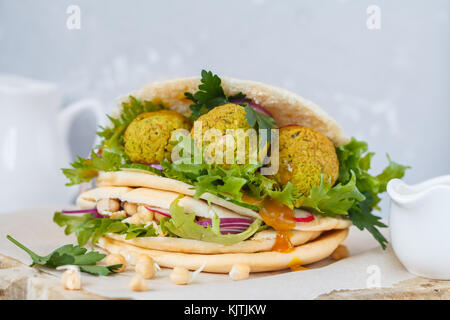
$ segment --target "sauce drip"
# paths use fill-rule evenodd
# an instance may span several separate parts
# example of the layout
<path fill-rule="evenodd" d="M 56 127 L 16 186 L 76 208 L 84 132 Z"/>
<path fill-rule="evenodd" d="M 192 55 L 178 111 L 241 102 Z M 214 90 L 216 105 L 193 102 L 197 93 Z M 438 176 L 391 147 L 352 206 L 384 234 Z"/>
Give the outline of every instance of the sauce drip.
<path fill-rule="evenodd" d="M 296 225 L 295 217 L 292 209 L 281 203 L 272 199 L 265 199 L 259 212 L 262 219 L 265 223 L 273 228 L 278 231 L 288 231 L 294 229 Z"/>
<path fill-rule="evenodd" d="M 289 162 L 285 162 L 280 165 L 279 172 L 279 177 L 283 185 L 287 184 L 288 182 L 292 180 L 293 176 L 293 169 L 290 163 Z"/>
<path fill-rule="evenodd" d="M 262 200 L 255 197 L 249 195 L 245 193 L 243 193 L 241 198 L 242 202 L 247 203 L 253 205 L 257 205 L 257 206 L 261 205 L 262 201 Z"/>
<path fill-rule="evenodd" d="M 272 251 L 276 251 L 284 253 L 286 253 L 290 252 L 294 250 L 294 247 L 291 241 L 290 242 L 290 238 L 293 234 L 287 231 L 278 231 L 275 242 L 272 248 Z"/>
<path fill-rule="evenodd" d="M 301 271 L 308 270 L 308 268 L 306 268 L 301 265 L 301 261 L 298 257 L 294 257 L 289 263 L 288 265 L 292 272 L 293 271 Z"/>
<path fill-rule="evenodd" d="M 268 225 L 272 227 L 279 232 L 278 233 L 272 250 L 286 253 L 292 251 L 294 247 L 290 240 L 290 235 L 289 231 L 295 228 L 296 224 L 295 217 L 292 209 L 272 199 L 266 199 L 262 202 L 262 206 L 259 213 L 263 221 Z"/>

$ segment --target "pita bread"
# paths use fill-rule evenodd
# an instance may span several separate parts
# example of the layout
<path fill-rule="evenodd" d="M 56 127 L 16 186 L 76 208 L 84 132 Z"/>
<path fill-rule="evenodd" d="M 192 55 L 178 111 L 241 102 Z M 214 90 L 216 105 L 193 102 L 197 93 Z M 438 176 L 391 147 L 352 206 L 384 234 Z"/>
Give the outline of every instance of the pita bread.
<path fill-rule="evenodd" d="M 93 208 L 96 206 L 96 202 L 101 199 L 115 198 L 124 201 L 140 204 L 145 204 L 151 207 L 156 207 L 161 209 L 168 210 L 171 204 L 179 195 L 178 193 L 169 191 L 146 188 L 106 187 L 100 187 L 85 192 L 79 195 L 77 200 L 77 204 L 81 209 Z M 215 213 L 221 218 L 238 218 L 243 216 L 238 213 L 217 205 L 213 204 L 210 207 L 207 202 L 203 200 L 193 198 L 189 196 L 185 196 L 179 200 L 179 205 L 184 207 L 186 213 L 195 213 L 198 217 L 213 218 Z M 305 231 L 323 231 L 348 228 L 351 224 L 350 220 L 341 218 L 326 217 L 318 215 L 314 215 L 315 219 L 310 222 L 297 222 L 294 230 Z M 298 216 L 302 214 L 301 210 L 296 209 L 293 214 Z M 253 212 L 252 218 L 260 218 L 259 213 Z M 151 174 L 147 176 L 153 177 Z"/>
<path fill-rule="evenodd" d="M 110 187 L 102 187 L 89 190 L 79 195 L 77 201 L 77 205 L 83 209 L 94 208 L 98 200 L 111 198 L 138 204 L 144 204 L 153 207 L 168 210 L 171 204 L 179 195 L 178 193 L 160 190 L 145 188 L 136 188 Z M 215 213 L 220 218 L 241 218 L 242 216 L 222 207 L 213 204 L 210 207 L 207 202 L 187 196 L 179 199 L 179 205 L 184 207 L 186 213 L 195 213 L 197 216 L 207 218 L 213 218 Z"/>
<path fill-rule="evenodd" d="M 326 136 L 337 145 L 346 144 L 349 140 L 335 120 L 317 105 L 310 101 L 296 94 L 281 88 L 257 82 L 221 77 L 224 90 L 228 96 L 242 92 L 254 102 L 261 105 L 271 113 L 276 123 L 279 127 L 294 124 L 311 128 L 316 130 Z M 190 112 L 189 106 L 192 102 L 184 98 L 184 93 L 189 92 L 193 93 L 197 91 L 200 81 L 200 77 L 193 77 L 160 82 L 152 83 L 139 90 L 132 92 L 131 95 L 139 99 L 148 100 L 160 99 L 172 109 L 181 113 L 186 114 Z M 120 103 L 127 100 L 130 95 L 119 97 L 118 102 Z"/>
<path fill-rule="evenodd" d="M 116 240 L 142 248 L 166 251 L 186 253 L 212 254 L 233 253 L 253 253 L 271 250 L 275 242 L 277 232 L 272 230 L 265 230 L 257 233 L 249 239 L 233 245 L 226 245 L 198 240 L 164 237 L 143 237 L 126 240 L 124 235 L 112 234 L 105 236 L 111 239 Z M 292 236 L 290 240 L 293 245 L 297 246 L 313 240 L 318 237 L 322 233 L 317 231 L 313 232 L 305 231 L 291 231 Z"/>
<path fill-rule="evenodd" d="M 234 264 L 244 264 L 250 266 L 251 272 L 261 272 L 281 270 L 288 268 L 290 264 L 298 258 L 304 266 L 321 260 L 327 257 L 344 241 L 348 234 L 348 229 L 330 231 L 322 235 L 314 241 L 298 246 L 292 252 L 286 253 L 275 252 L 241 253 L 211 254 L 195 254 L 171 252 L 156 250 L 145 249 L 120 241 L 105 237 L 100 238 L 98 246 L 110 253 L 118 253 L 123 255 L 129 264 L 134 265 L 139 255 L 143 254 L 152 257 L 157 264 L 162 267 L 173 268 L 176 266 L 183 266 L 190 270 L 195 270 L 204 265 L 204 271 L 214 273 L 229 273 Z"/>
<path fill-rule="evenodd" d="M 117 171 L 115 172 L 100 172 L 96 182 L 98 187 L 110 186 L 144 187 L 176 192 L 182 194 L 192 196 L 196 193 L 193 186 L 177 180 L 159 176 L 150 173 L 127 171 Z M 200 198 L 228 209 L 240 214 L 241 215 L 253 218 L 258 218 L 258 214 L 252 210 L 238 205 L 216 196 L 209 193 L 204 193 Z"/>
<path fill-rule="evenodd" d="M 105 198 L 120 199 L 122 195 L 128 192 L 133 190 L 133 188 L 112 186 L 110 187 L 95 188 L 84 192 L 78 195 L 76 202 L 77 206 L 82 209 L 88 209 L 95 208 L 98 201 Z"/>

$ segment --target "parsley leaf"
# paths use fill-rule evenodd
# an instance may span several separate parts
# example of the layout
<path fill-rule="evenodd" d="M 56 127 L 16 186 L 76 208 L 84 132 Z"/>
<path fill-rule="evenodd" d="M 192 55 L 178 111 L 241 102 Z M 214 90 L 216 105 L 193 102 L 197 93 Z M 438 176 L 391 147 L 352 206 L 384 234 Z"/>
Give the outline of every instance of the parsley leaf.
<path fill-rule="evenodd" d="M 381 245 L 384 250 L 386 248 L 387 240 L 379 231 L 377 227 L 383 228 L 388 227 L 380 221 L 381 217 L 373 215 L 371 211 L 373 206 L 371 196 L 367 192 L 365 201 L 358 203 L 349 210 L 349 217 L 353 224 L 360 230 L 367 229 Z"/>
<path fill-rule="evenodd" d="M 106 276 L 114 272 L 114 270 L 118 269 L 122 267 L 122 264 L 119 264 L 115 265 L 106 266 L 92 265 L 80 265 L 80 271 L 81 271 L 95 275 L 99 275 Z"/>
<path fill-rule="evenodd" d="M 378 204 L 381 200 L 378 194 L 386 191 L 386 186 L 389 180 L 396 178 L 402 178 L 409 167 L 394 162 L 387 156 L 389 163 L 387 167 L 377 176 L 372 176 L 369 172 L 371 159 L 374 154 L 366 151 L 368 150 L 367 143 L 353 138 L 348 144 L 341 146 L 336 149 L 340 165 L 339 172 L 338 183 L 345 184 L 352 178 L 353 174 L 356 176 L 356 186 L 360 193 L 364 195 L 365 199 L 359 202 L 355 202 L 348 212 L 349 217 L 353 224 L 360 229 L 367 229 L 381 245 L 385 249 L 387 241 L 376 227 L 385 227 L 387 226 L 379 221 L 381 218 L 372 214 L 373 209 L 379 209 Z"/>
<path fill-rule="evenodd" d="M 99 266 L 95 264 L 102 260 L 107 255 L 94 251 L 87 252 L 87 249 L 79 246 L 75 246 L 71 244 L 65 245 L 55 250 L 47 256 L 39 256 L 9 235 L 7 235 L 7 239 L 29 254 L 29 255 L 33 261 L 30 266 L 39 265 L 54 268 L 65 265 L 75 265 L 79 266 L 81 271 L 97 275 L 108 275 L 116 269 L 120 268 L 123 265 Z"/>
<path fill-rule="evenodd" d="M 258 129 L 263 129 L 267 130 L 267 141 L 270 142 L 271 140 L 271 129 L 273 129 L 278 128 L 274 121 L 274 119 L 264 114 L 258 112 L 254 109 L 248 104 L 245 104 L 245 108 L 246 114 L 245 116 L 249 124 L 253 127 L 257 126 Z"/>
<path fill-rule="evenodd" d="M 215 107 L 226 104 L 235 102 L 245 107 L 247 120 L 252 127 L 256 127 L 260 129 L 268 129 L 268 141 L 270 141 L 271 133 L 270 129 L 278 127 L 274 124 L 274 119 L 258 112 L 246 103 L 239 103 L 247 101 L 251 103 L 251 100 L 246 98 L 245 94 L 241 92 L 231 96 L 227 97 L 221 85 L 221 79 L 210 71 L 202 70 L 201 75 L 201 83 L 199 86 L 199 91 L 193 94 L 188 92 L 184 93 L 186 98 L 194 102 L 194 104 L 189 105 L 192 112 L 191 116 L 191 120 L 194 121 L 202 115 L 207 113 Z"/>
<path fill-rule="evenodd" d="M 222 105 L 229 103 L 229 101 L 227 98 L 221 85 L 221 79 L 210 71 L 202 70 L 201 73 L 201 83 L 199 86 L 199 91 L 193 94 L 188 92 L 185 93 L 185 97 L 195 103 L 190 106 L 192 112 L 191 120 L 195 120 L 202 115 L 206 113 L 212 109 L 217 106 Z"/>

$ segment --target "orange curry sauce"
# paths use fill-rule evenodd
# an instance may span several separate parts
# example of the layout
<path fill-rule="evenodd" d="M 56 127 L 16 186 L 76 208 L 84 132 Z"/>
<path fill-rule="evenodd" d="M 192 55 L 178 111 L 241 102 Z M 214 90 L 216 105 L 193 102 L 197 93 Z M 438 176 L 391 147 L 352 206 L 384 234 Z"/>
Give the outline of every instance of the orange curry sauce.
<path fill-rule="evenodd" d="M 290 252 L 294 250 L 294 245 L 291 243 L 290 238 L 293 234 L 289 231 L 295 228 L 296 224 L 295 217 L 292 209 L 272 199 L 266 199 L 262 202 L 262 206 L 259 212 L 262 219 L 265 223 L 273 228 L 278 231 L 274 245 L 271 250 L 286 253 Z"/>

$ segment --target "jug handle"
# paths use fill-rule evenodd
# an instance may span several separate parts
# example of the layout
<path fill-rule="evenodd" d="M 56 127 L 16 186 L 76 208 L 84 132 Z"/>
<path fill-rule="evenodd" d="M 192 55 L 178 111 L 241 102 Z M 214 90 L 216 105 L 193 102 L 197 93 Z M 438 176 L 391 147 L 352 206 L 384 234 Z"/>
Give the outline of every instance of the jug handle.
<path fill-rule="evenodd" d="M 73 121 L 78 114 L 83 111 L 89 111 L 93 112 L 96 119 L 97 126 L 102 125 L 103 123 L 104 113 L 102 105 L 98 100 L 92 99 L 84 99 L 86 100 L 81 100 L 74 103 L 61 110 L 58 115 L 58 127 L 61 137 L 64 142 L 63 146 L 67 155 L 71 156 L 68 142 L 68 138 L 69 134 L 70 126 Z M 83 184 L 76 186 L 66 187 L 74 199 L 86 188 L 90 188 L 90 184 Z M 99 140 L 97 135 L 92 146 L 93 147 L 98 144 Z"/>
<path fill-rule="evenodd" d="M 104 114 L 102 104 L 98 100 L 94 99 L 84 99 L 71 104 L 65 108 L 60 111 L 58 115 L 58 120 L 59 130 L 67 151 L 69 151 L 68 144 L 68 138 L 69 134 L 70 126 L 73 121 L 78 114 L 83 111 L 90 111 L 95 115 L 96 121 L 97 126 L 101 125 Z M 98 143 L 98 139 L 97 135 L 93 145 L 94 146 Z"/>

